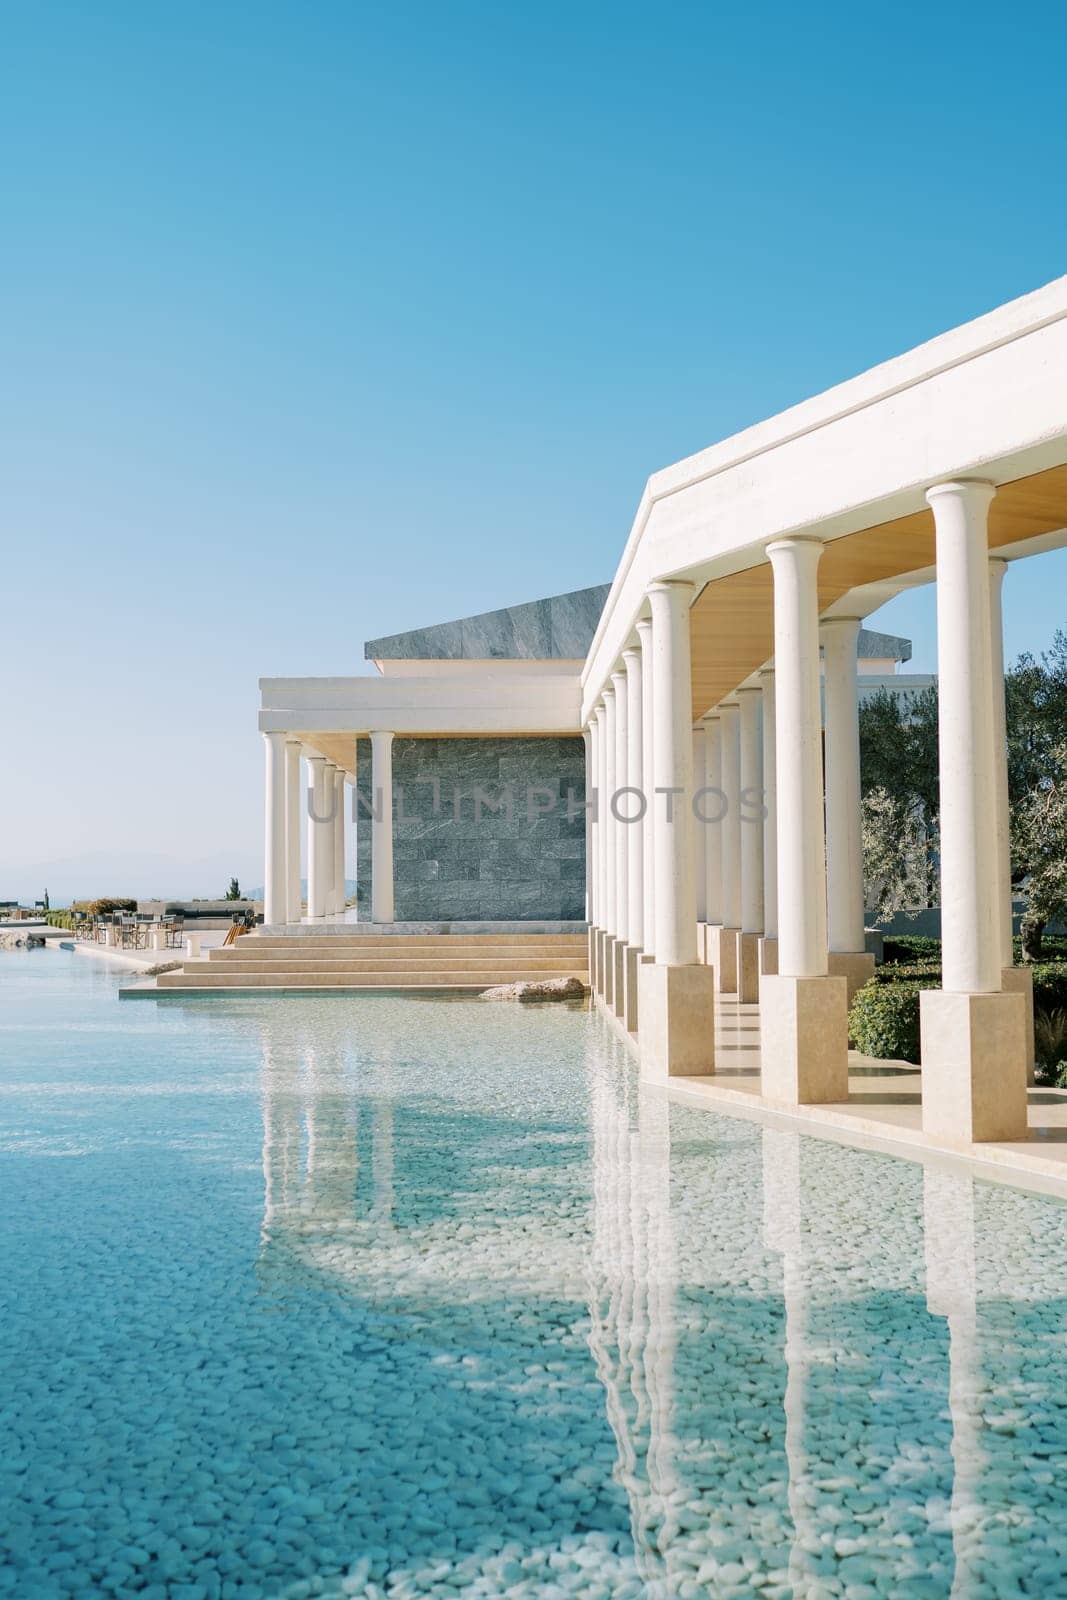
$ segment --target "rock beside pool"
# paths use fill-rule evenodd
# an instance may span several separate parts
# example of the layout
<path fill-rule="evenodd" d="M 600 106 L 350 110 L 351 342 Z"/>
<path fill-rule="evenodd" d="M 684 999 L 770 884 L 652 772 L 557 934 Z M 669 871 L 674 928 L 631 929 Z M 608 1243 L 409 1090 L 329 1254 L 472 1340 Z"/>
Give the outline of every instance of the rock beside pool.
<path fill-rule="evenodd" d="M 519 982 L 490 988 L 482 992 L 481 999 L 528 1002 L 537 1001 L 558 1001 L 584 998 L 587 992 L 585 984 L 577 977 L 571 976 Z"/>

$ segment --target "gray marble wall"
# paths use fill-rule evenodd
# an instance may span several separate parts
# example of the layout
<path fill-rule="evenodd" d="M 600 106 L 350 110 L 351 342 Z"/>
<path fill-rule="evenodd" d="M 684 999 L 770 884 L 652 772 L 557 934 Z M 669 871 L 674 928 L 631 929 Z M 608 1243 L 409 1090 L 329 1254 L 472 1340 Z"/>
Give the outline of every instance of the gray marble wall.
<path fill-rule="evenodd" d="M 397 737 L 393 745 L 395 914 L 397 921 L 476 920 L 581 921 L 585 914 L 584 745 L 580 737 L 446 739 Z M 362 738 L 357 744 L 357 903 L 369 918 L 371 899 L 371 741 Z M 504 805 L 509 791 L 512 801 L 510 817 Z"/>

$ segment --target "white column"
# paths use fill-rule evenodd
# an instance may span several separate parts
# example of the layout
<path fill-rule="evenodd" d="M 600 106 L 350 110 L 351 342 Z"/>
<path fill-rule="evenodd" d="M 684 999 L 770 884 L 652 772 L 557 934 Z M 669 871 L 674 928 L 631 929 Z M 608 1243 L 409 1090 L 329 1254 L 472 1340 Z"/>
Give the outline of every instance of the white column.
<path fill-rule="evenodd" d="M 595 921 L 595 894 L 593 864 L 595 849 L 595 826 L 593 814 L 595 782 L 595 724 L 591 723 L 583 729 L 584 766 L 585 780 L 585 809 L 584 813 L 585 829 L 585 920 L 591 928 Z"/>
<path fill-rule="evenodd" d="M 652 613 L 653 726 L 655 906 L 655 947 L 657 964 L 667 966 L 695 965 L 697 956 L 695 888 L 692 873 L 690 796 L 692 792 L 692 703 L 689 611 L 693 590 L 691 582 L 655 582 L 649 591 Z"/>
<path fill-rule="evenodd" d="M 625 795 L 621 800 L 612 799 L 619 815 L 614 820 L 615 864 L 616 887 L 615 894 L 616 918 L 616 935 L 621 942 L 630 943 L 628 892 L 628 826 L 618 818 L 626 814 Z M 615 694 L 615 791 L 623 789 L 628 782 L 628 689 L 625 669 L 618 669 L 610 675 Z"/>
<path fill-rule="evenodd" d="M 308 819 L 308 916 L 312 919 L 321 919 L 326 913 L 328 885 L 328 874 L 332 861 L 332 851 L 329 847 L 330 841 L 329 805 L 326 788 L 326 761 L 321 755 L 309 754 L 307 758 L 309 796 Z"/>
<path fill-rule="evenodd" d="M 336 811 L 334 821 L 334 911 L 339 914 L 345 910 L 345 849 L 346 841 L 345 818 L 345 771 L 338 767 L 335 771 Z"/>
<path fill-rule="evenodd" d="M 286 921 L 299 924 L 302 912 L 301 857 L 301 834 L 300 825 L 302 796 L 300 778 L 301 745 L 298 740 L 287 739 L 285 750 L 285 782 L 286 788 L 285 811 L 286 843 Z"/>
<path fill-rule="evenodd" d="M 372 757 L 372 920 L 381 924 L 394 921 L 393 810 L 392 749 L 394 733 L 387 730 L 374 730 L 370 733 Z"/>
<path fill-rule="evenodd" d="M 327 817 L 324 849 L 326 890 L 325 895 L 325 915 L 332 915 L 336 909 L 336 779 L 337 767 L 328 759 L 325 764 L 324 783 L 325 809 Z"/>
<path fill-rule="evenodd" d="M 763 778 L 766 815 L 764 821 L 764 934 L 766 939 L 776 939 L 778 926 L 776 780 L 776 747 L 775 676 L 773 668 L 765 668 L 760 674 L 763 690 Z"/>
<path fill-rule="evenodd" d="M 997 860 L 999 888 L 998 909 L 998 932 L 1001 966 L 1006 968 L 1013 966 L 1010 812 L 1008 777 L 1002 605 L 1002 588 L 1008 562 L 993 557 L 989 562 L 991 650 L 996 809 Z"/>
<path fill-rule="evenodd" d="M 934 511 L 937 553 L 937 588 L 943 990 L 961 993 L 994 993 L 1001 989 L 1000 905 L 992 645 L 987 534 L 988 509 L 995 491 L 991 484 L 953 481 L 930 489 L 926 496 Z"/>
<path fill-rule="evenodd" d="M 741 931 L 748 934 L 763 933 L 763 825 L 761 801 L 763 786 L 760 714 L 761 690 L 752 686 L 737 691 L 740 703 L 739 722 L 741 821 Z"/>
<path fill-rule="evenodd" d="M 637 624 L 642 664 L 641 768 L 643 792 L 647 801 L 642 830 L 643 902 L 643 923 L 642 946 L 645 955 L 654 955 L 655 947 L 654 870 L 653 724 L 652 629 L 651 619 L 641 619 Z"/>
<path fill-rule="evenodd" d="M 286 916 L 285 797 L 285 734 L 281 732 L 264 732 L 265 763 L 265 842 L 264 923 L 284 923 Z"/>
<path fill-rule="evenodd" d="M 722 925 L 730 929 L 740 929 L 741 919 L 740 733 L 739 728 L 739 704 L 732 702 L 720 706 L 721 754 L 720 765 L 724 812 L 721 835 Z"/>
<path fill-rule="evenodd" d="M 702 798 L 702 809 L 706 817 L 711 819 L 705 825 L 705 902 L 706 922 L 713 926 L 722 924 L 722 848 L 721 717 L 719 713 L 710 713 L 703 719 L 705 732 L 703 787 L 710 792 Z"/>
<path fill-rule="evenodd" d="M 778 794 L 778 941 L 779 971 L 783 976 L 808 977 L 827 975 L 825 840 L 822 785 L 817 572 L 823 545 L 818 541 L 791 537 L 768 545 L 774 580 L 776 700 L 776 771 Z"/>
<path fill-rule="evenodd" d="M 595 709 L 594 716 L 596 764 L 597 818 L 595 837 L 595 876 L 596 882 L 595 899 L 597 928 L 602 931 L 606 930 L 607 905 L 606 882 L 606 857 L 607 835 L 606 811 L 607 803 L 607 752 L 606 709 L 602 701 Z"/>
<path fill-rule="evenodd" d="M 824 656 L 825 712 L 825 800 L 827 861 L 828 944 L 829 952 L 862 953 L 864 949 L 864 914 L 857 651 L 860 619 L 843 617 L 825 620 L 821 628 Z"/>
<path fill-rule="evenodd" d="M 707 923 L 706 842 L 707 827 L 698 813 L 692 809 L 692 858 L 695 888 L 696 914 L 698 925 Z M 700 722 L 694 726 L 692 733 L 693 757 L 693 796 L 702 785 L 706 762 L 704 724 Z M 703 933 L 698 928 L 698 950 Z M 706 808 L 701 805 L 699 809 L 702 814 Z"/>
<path fill-rule="evenodd" d="M 646 793 L 643 778 L 643 702 L 642 653 L 640 648 L 628 648 L 623 653 L 626 670 L 627 716 L 627 764 L 626 785 L 634 792 L 626 797 L 625 815 L 633 819 L 624 828 L 628 856 L 627 875 L 628 910 L 627 923 L 629 942 L 639 949 L 642 945 L 644 924 L 644 819 L 641 814 L 641 798 Z"/>
<path fill-rule="evenodd" d="M 770 542 L 767 552 L 773 568 L 778 870 L 777 973 L 764 971 L 759 986 L 761 1021 L 761 1085 L 764 1097 L 773 1104 L 838 1103 L 848 1099 L 848 981 L 844 975 L 830 975 L 828 958 L 817 576 L 823 545 L 818 541 L 794 537 Z"/>
<path fill-rule="evenodd" d="M 607 933 L 613 937 L 618 934 L 617 877 L 616 865 L 617 827 L 613 813 L 612 802 L 617 786 L 616 706 L 614 689 L 609 686 L 603 692 L 604 710 L 605 766 L 605 790 L 602 802 L 603 807 L 605 842 L 605 926 Z"/>

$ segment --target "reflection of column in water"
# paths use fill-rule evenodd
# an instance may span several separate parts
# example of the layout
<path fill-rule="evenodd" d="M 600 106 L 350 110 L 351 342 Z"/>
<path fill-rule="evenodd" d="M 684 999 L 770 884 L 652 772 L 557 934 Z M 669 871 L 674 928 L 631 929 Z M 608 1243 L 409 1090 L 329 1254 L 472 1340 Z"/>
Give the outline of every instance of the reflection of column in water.
<path fill-rule="evenodd" d="M 356 1221 L 356 1188 L 359 1162 L 356 1106 L 348 1097 L 343 1057 L 339 1051 L 310 1045 L 304 1051 L 304 1094 L 306 1142 L 305 1228 L 310 1231 L 335 1223 Z"/>
<path fill-rule="evenodd" d="M 266 1243 L 278 1216 L 284 1217 L 293 1202 L 293 1193 L 299 1189 L 299 1170 L 302 1140 L 295 1073 L 284 1066 L 284 1058 L 277 1058 L 270 1030 L 264 1030 L 261 1037 L 261 1076 L 260 1093 L 263 1130 L 262 1147 L 262 1166 L 264 1186 L 264 1206 L 261 1238 Z"/>
<path fill-rule="evenodd" d="M 659 1522 L 658 1546 L 670 1580 L 670 1545 L 678 1531 L 678 1516 L 681 1506 L 677 1468 L 674 1375 L 677 1340 L 676 1303 L 678 1264 L 671 1212 L 670 1165 L 670 1105 L 664 1092 L 645 1089 L 640 1094 L 638 1112 L 639 1179 L 646 1219 L 648 1274 L 647 1306 L 648 1330 L 645 1342 L 645 1383 L 649 1407 L 648 1448 L 648 1477 L 654 1515 Z"/>
<path fill-rule="evenodd" d="M 649 1237 L 651 1214 L 644 1185 L 642 1134 L 633 1132 L 626 1081 L 615 1082 L 600 1068 L 593 1066 L 590 1075 L 594 1149 L 593 1198 L 593 1243 L 589 1300 L 591 1324 L 590 1345 L 605 1392 L 607 1416 L 617 1444 L 616 1478 L 627 1495 L 635 1556 L 640 1576 L 650 1600 L 664 1593 L 663 1565 L 656 1549 L 657 1529 L 664 1516 L 651 1456 L 650 1432 L 662 1440 L 663 1427 L 651 1421 L 655 1411 L 655 1369 L 662 1358 L 655 1348 L 657 1335 L 649 1319 L 654 1295 L 648 1275 L 657 1268 Z M 647 1136 L 647 1112 L 641 1124 Z M 659 1393 L 668 1386 L 661 1380 Z"/>
<path fill-rule="evenodd" d="M 980 1486 L 982 1467 L 980 1377 L 976 1324 L 976 1279 L 973 1181 L 969 1177 L 925 1167 L 923 1177 L 924 1229 L 928 1311 L 947 1319 L 949 1331 L 949 1407 L 952 1429 L 953 1482 L 951 1520 L 955 1570 L 951 1594 L 961 1600 L 975 1591 L 982 1513 Z"/>
<path fill-rule="evenodd" d="M 786 1378 L 784 1402 L 785 1422 L 785 1449 L 788 1473 L 788 1500 L 794 1531 L 788 1570 L 795 1600 L 815 1595 L 818 1581 L 810 1558 L 818 1548 L 817 1532 L 809 1517 L 812 1490 L 805 1440 L 805 1411 L 808 1381 L 808 1306 L 803 1264 L 800 1162 L 800 1136 L 789 1131 L 766 1127 L 762 1131 L 763 1158 L 764 1244 L 782 1256 Z"/>
<path fill-rule="evenodd" d="M 393 1098 L 394 1081 L 392 1060 L 387 1058 L 379 1062 L 376 1081 L 376 1096 L 373 1106 L 371 1172 L 373 1193 L 370 1214 L 372 1221 L 388 1227 L 392 1223 L 394 1207 L 394 1121 Z"/>

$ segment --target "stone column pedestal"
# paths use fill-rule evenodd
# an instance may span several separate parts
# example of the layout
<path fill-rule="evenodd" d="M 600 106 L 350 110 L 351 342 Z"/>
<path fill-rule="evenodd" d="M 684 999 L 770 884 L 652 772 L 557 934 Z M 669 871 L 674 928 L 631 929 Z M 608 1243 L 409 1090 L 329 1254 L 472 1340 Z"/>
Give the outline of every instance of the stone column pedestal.
<path fill-rule="evenodd" d="M 599 930 L 595 927 L 591 926 L 588 931 L 588 962 L 590 987 L 593 992 L 598 992 L 598 966 Z"/>
<path fill-rule="evenodd" d="M 617 937 L 613 944 L 612 1005 L 616 1017 L 623 1018 L 625 1010 L 627 954 L 629 949 L 627 941 Z"/>
<path fill-rule="evenodd" d="M 850 1007 L 858 991 L 874 975 L 875 961 L 873 953 L 861 952 L 842 952 L 830 951 L 828 955 L 828 966 L 830 974 L 845 977 L 848 987 L 848 1003 Z"/>
<path fill-rule="evenodd" d="M 765 935 L 759 939 L 759 966 L 760 976 L 776 975 L 778 971 L 778 942 L 776 937 Z"/>
<path fill-rule="evenodd" d="M 639 961 L 637 967 L 639 996 L 641 1077 L 646 1080 L 665 1081 L 670 1077 L 711 1075 L 714 1071 L 714 981 L 711 969 L 699 964 L 672 966 Z"/>
<path fill-rule="evenodd" d="M 743 1003 L 756 1003 L 759 999 L 759 948 L 761 936 L 755 933 L 742 932 L 736 935 L 737 963 L 736 991 L 739 1001 Z"/>
<path fill-rule="evenodd" d="M 1027 1083 L 1032 1086 L 1036 1081 L 1036 1058 L 1034 1024 L 1033 977 L 1029 968 L 1025 967 L 1008 966 L 1002 969 L 1002 986 L 1004 991 L 1023 994 L 1024 1000 L 1024 1016 L 1026 1043 Z"/>
<path fill-rule="evenodd" d="M 601 995 L 606 1004 L 613 1007 L 614 1001 L 615 946 L 617 941 L 613 934 L 605 933 L 603 940 L 603 945 L 601 961 Z"/>
<path fill-rule="evenodd" d="M 1025 1074 L 1012 1068 L 1023 1060 L 1026 1044 L 1025 1003 L 1022 993 L 963 993 L 931 989 L 920 996 L 923 1131 L 959 1148 L 983 1140 L 1024 1140 L 1028 1135 Z"/>
<path fill-rule="evenodd" d="M 718 992 L 725 994 L 736 994 L 738 989 L 738 946 L 740 932 L 737 928 L 714 925 L 708 928 L 707 947 L 707 965 L 714 969 Z"/>
<path fill-rule="evenodd" d="M 847 1033 L 847 981 L 841 976 L 799 977 L 776 975 L 764 975 L 761 987 L 761 1083 L 764 1100 L 782 1106 L 845 1102 L 848 1097 L 848 1072 L 847 1051 L 841 1048 L 841 1040 Z"/>
<path fill-rule="evenodd" d="M 639 1007 L 638 1003 L 639 971 L 643 961 L 643 953 L 639 947 L 631 944 L 625 947 L 625 964 L 622 1009 L 617 1012 L 629 1033 L 636 1034 L 638 1030 Z"/>

